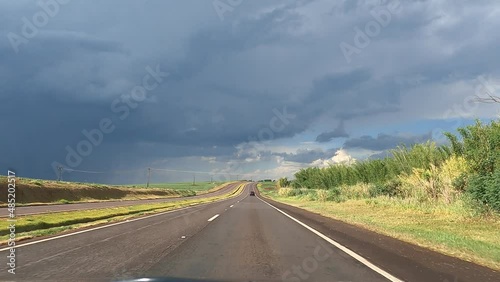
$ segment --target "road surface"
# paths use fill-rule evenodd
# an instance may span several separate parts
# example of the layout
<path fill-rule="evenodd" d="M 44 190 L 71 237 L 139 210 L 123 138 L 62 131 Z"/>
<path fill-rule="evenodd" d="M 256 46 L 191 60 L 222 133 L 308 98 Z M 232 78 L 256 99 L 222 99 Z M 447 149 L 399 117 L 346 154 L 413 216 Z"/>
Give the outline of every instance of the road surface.
<path fill-rule="evenodd" d="M 32 206 L 26 206 L 16 207 L 16 215 L 18 216 L 34 214 L 38 214 L 56 212 L 69 211 L 84 210 L 128 206 L 145 204 L 171 202 L 179 201 L 189 199 L 197 199 L 222 195 L 236 189 L 241 182 L 236 183 L 232 183 L 216 191 L 204 194 L 194 196 L 156 199 L 132 200 L 99 202 L 66 204 Z M 9 214 L 5 214 L 3 216 L 5 217 Z"/>
<path fill-rule="evenodd" d="M 8 274 L 6 263 L 0 264 L 0 280 L 33 281 L 118 281 L 126 279 L 145 277 L 170 277 L 172 282 L 184 278 L 206 281 L 394 281 L 398 279 L 406 281 L 500 281 L 500 274 L 492 270 L 433 252 L 295 208 L 265 200 L 258 196 L 249 196 L 249 191 L 255 189 L 255 183 L 249 183 L 242 194 L 234 198 L 141 218 L 95 230 L 91 229 L 65 237 L 52 237 L 42 241 L 38 239 L 20 243 L 16 251 L 16 275 Z M 8 251 L 4 247 L 0 252 L 6 261 Z M 342 250 L 345 246 L 351 250 Z"/>

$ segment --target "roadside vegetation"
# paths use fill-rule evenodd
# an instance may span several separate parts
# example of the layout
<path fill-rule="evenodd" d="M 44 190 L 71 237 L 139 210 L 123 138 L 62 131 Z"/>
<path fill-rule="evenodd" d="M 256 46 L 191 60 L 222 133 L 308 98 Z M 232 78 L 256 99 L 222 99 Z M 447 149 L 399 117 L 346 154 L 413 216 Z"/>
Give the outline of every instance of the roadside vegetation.
<path fill-rule="evenodd" d="M 22 240 L 42 236 L 58 234 L 64 231 L 71 230 L 101 224 L 123 220 L 145 215 L 162 212 L 195 205 L 212 202 L 239 195 L 243 190 L 245 183 L 243 183 L 234 190 L 223 195 L 198 199 L 193 199 L 181 200 L 173 202 L 145 204 L 125 207 L 108 208 L 88 210 L 52 213 L 35 215 L 21 216 L 16 219 L 16 240 Z M 10 233 L 8 226 L 7 218 L 0 218 L 3 223 L 0 228 L 0 244 L 6 244 Z"/>
<path fill-rule="evenodd" d="M 271 191 L 275 190 L 277 183 L 276 183 L 272 181 L 259 181 L 258 185 L 259 191 Z"/>
<path fill-rule="evenodd" d="M 61 204 L 81 202 L 87 202 L 127 200 L 151 199 L 192 196 L 217 190 L 223 187 L 225 183 L 219 182 L 214 183 L 206 182 L 200 182 L 193 186 L 192 183 L 173 183 L 151 184 L 149 188 L 143 188 L 139 185 L 120 186 L 89 183 L 57 181 L 33 179 L 27 178 L 17 178 L 16 185 L 16 206 L 29 205 L 54 204 Z M 6 205 L 7 193 L 5 188 L 0 191 L 0 205 Z M 0 186 L 7 187 L 7 177 L 0 175 Z"/>
<path fill-rule="evenodd" d="M 401 146 L 395 149 L 384 159 L 369 160 L 348 164 L 339 164 L 324 168 L 307 168 L 296 173 L 293 181 L 283 178 L 277 181 L 275 189 L 261 189 L 264 195 L 277 200 L 313 211 L 436 250 L 500 270 L 500 121 L 494 121 L 486 125 L 478 121 L 473 125 L 458 129 L 459 135 L 446 134 L 450 144 L 438 146 L 434 143 L 417 144 L 410 147 Z"/>

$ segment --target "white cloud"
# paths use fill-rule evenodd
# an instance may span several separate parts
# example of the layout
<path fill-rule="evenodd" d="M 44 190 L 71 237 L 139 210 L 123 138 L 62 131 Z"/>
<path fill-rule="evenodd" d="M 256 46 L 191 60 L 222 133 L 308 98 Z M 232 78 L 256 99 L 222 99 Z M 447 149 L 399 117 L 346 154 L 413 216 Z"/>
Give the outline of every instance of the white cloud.
<path fill-rule="evenodd" d="M 336 152 L 334 156 L 333 156 L 329 159 L 320 159 L 313 161 L 310 165 L 310 166 L 317 167 L 328 167 L 335 164 L 350 164 L 355 162 L 356 161 L 345 149 L 341 149 Z"/>

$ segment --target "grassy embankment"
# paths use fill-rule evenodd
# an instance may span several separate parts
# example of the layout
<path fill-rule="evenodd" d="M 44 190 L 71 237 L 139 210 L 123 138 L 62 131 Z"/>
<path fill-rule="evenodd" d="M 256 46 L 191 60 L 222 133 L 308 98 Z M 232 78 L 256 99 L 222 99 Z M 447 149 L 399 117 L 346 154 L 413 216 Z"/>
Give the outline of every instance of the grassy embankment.
<path fill-rule="evenodd" d="M 474 125 L 459 129 L 460 136 L 447 135 L 450 140 L 450 146 L 438 146 L 432 143 L 418 144 L 411 147 L 400 147 L 392 151 L 387 158 L 379 160 L 369 160 L 348 164 L 333 165 L 327 168 L 310 168 L 302 170 L 295 174 L 295 180 L 280 179 L 277 184 L 261 183 L 262 194 L 275 200 L 356 225 L 446 254 L 487 266 L 500 271 L 500 122 L 494 121 L 487 125 L 478 122 Z"/>
<path fill-rule="evenodd" d="M 88 183 L 42 180 L 18 177 L 16 180 L 16 206 L 29 205 L 54 204 L 60 204 L 80 202 L 92 202 L 105 201 L 128 200 L 151 199 L 192 196 L 223 188 L 223 183 L 217 183 L 201 182 L 194 186 L 190 183 L 173 183 L 151 184 L 152 188 L 144 188 L 138 189 L 133 186 L 118 186 Z M 5 202 L 7 189 L 0 189 L 0 205 L 5 206 Z M 0 176 L 0 187 L 7 187 L 7 178 L 4 176 Z"/>
<path fill-rule="evenodd" d="M 187 199 L 174 202 L 149 204 L 123 207 L 88 210 L 24 216 L 20 216 L 16 218 L 16 240 L 21 240 L 41 236 L 57 234 L 68 230 L 72 230 L 89 226 L 124 220 L 136 217 L 200 204 L 212 202 L 239 195 L 243 190 L 244 184 L 240 184 L 238 188 L 233 191 L 220 196 L 209 197 L 201 199 Z M 0 243 L 5 243 L 8 239 L 9 232 L 7 218 L 0 219 L 2 223 L 0 230 Z"/>

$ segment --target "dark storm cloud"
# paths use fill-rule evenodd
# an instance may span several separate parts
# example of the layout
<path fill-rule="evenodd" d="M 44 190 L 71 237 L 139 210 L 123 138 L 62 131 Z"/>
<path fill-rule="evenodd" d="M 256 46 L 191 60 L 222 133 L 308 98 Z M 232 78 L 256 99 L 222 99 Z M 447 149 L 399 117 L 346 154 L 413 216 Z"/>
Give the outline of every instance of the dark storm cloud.
<path fill-rule="evenodd" d="M 273 131 L 269 141 L 279 142 L 312 129 L 329 128 L 318 121 L 353 121 L 363 116 L 373 120 L 385 113 L 405 114 L 401 107 L 402 86 L 396 82 L 398 76 L 424 75 L 423 84 L 473 77 L 482 72 L 499 73 L 495 63 L 498 56 L 495 17 L 484 17 L 488 22 L 479 34 L 477 17 L 492 7 L 468 1 L 473 10 L 464 14 L 453 2 L 444 2 L 430 10 L 428 1 L 404 1 L 404 16 L 397 18 L 362 52 L 362 59 L 348 66 L 337 47 L 341 40 L 352 39 L 354 26 L 365 24 L 370 17 L 369 10 L 363 9 L 367 1 L 248 1 L 238 7 L 221 22 L 210 1 L 147 1 L 107 1 L 97 4 L 86 1 L 72 0 L 15 54 L 6 36 L 10 32 L 21 33 L 23 17 L 32 17 L 40 8 L 32 1 L 3 1 L 0 7 L 6 14 L 0 20 L 0 129 L 8 134 L 0 140 L 0 166 L 17 168 L 28 176 L 53 178 L 52 161 L 64 162 L 67 146 L 75 147 L 84 137 L 81 131 L 97 128 L 102 117 L 112 119 L 117 128 L 81 163 L 81 168 L 103 170 L 147 165 L 157 160 L 198 156 L 215 156 L 222 160 L 238 159 L 236 146 L 251 140 L 259 141 L 259 134 L 268 128 L 277 111 L 296 115 L 281 131 Z M 133 87 L 141 84 L 148 66 L 157 67 L 171 75 L 156 88 L 123 121 L 111 108 L 113 101 L 129 94 Z M 375 138 L 363 137 L 348 140 L 345 146 L 378 149 L 421 139 L 410 137 L 382 135 Z M 299 150 L 295 153 L 262 153 L 262 158 L 282 157 L 287 161 L 303 163 L 332 157 L 331 151 Z M 348 138 L 346 130 L 340 126 L 317 135 L 317 142 L 326 142 L 339 137 Z M 412 106 L 426 113 L 426 103 Z M 335 16 L 323 15 L 335 5 Z M 444 51 L 430 57 L 429 50 Z"/>
<path fill-rule="evenodd" d="M 324 115 L 343 120 L 347 120 L 364 116 L 376 115 L 381 113 L 394 112 L 399 110 L 398 101 L 399 103 L 400 87 L 393 81 L 377 82 L 372 81 L 372 75 L 370 71 L 357 69 L 352 71 L 328 75 L 314 82 L 313 87 L 309 95 L 302 101 L 305 106 L 305 110 L 304 114 L 307 116 L 316 116 Z"/>
<path fill-rule="evenodd" d="M 428 134 L 405 136 L 401 135 L 380 134 L 376 137 L 368 136 L 362 136 L 358 138 L 354 138 L 347 140 L 344 144 L 344 148 L 359 148 L 379 151 L 394 148 L 399 145 L 410 145 L 424 142 L 432 139 L 431 133 L 426 133 Z"/>
<path fill-rule="evenodd" d="M 328 142 L 334 139 L 335 138 L 346 138 L 350 136 L 344 131 L 344 132 L 337 131 L 339 130 L 333 130 L 335 131 L 325 132 L 324 132 L 320 134 L 316 137 L 316 142 L 323 143 Z"/>
<path fill-rule="evenodd" d="M 316 142 L 325 143 L 323 142 L 328 142 L 334 139 L 335 138 L 348 138 L 349 136 L 345 129 L 344 123 L 345 122 L 341 121 L 336 129 L 332 131 L 326 132 L 324 132 L 320 134 L 316 137 Z"/>
<path fill-rule="evenodd" d="M 178 79 L 185 80 L 189 78 L 202 70 L 210 61 L 229 56 L 235 53 L 251 49 L 261 45 L 280 43 L 293 39 L 285 31 L 291 28 L 297 27 L 301 25 L 301 19 L 299 15 L 293 12 L 294 8 L 306 4 L 311 1 L 299 1 L 281 6 L 276 6 L 271 10 L 263 13 L 257 17 L 244 17 L 236 21 L 230 25 L 223 25 L 222 27 L 214 29 L 202 29 L 191 36 L 186 44 L 186 54 L 184 60 L 174 67 L 173 76 Z"/>
<path fill-rule="evenodd" d="M 266 105 L 252 98 L 253 93 L 224 92 L 219 89 L 210 89 L 192 79 L 194 75 L 205 68 L 212 60 L 262 44 L 268 44 L 278 40 L 280 26 L 286 28 L 288 20 L 297 21 L 289 17 L 286 6 L 267 13 L 256 19 L 242 21 L 233 32 L 225 26 L 221 29 L 204 29 L 195 33 L 188 40 L 187 56 L 174 63 L 169 60 L 159 60 L 163 67 L 173 72 L 171 78 L 152 93 L 155 99 L 144 102 L 130 113 L 126 120 L 120 121 L 110 107 L 113 100 L 128 92 L 142 78 L 145 66 L 155 60 L 136 59 L 119 43 L 90 36 L 84 32 L 42 31 L 15 55 L 7 41 L 2 41 L 0 56 L 3 68 L 8 69 L 0 86 L 6 102 L 1 104 L 2 114 L 11 119 L 14 106 L 21 107 L 25 114 L 16 119 L 17 126 L 11 132 L 20 141 L 4 140 L 4 148 L 15 147 L 23 149 L 26 154 L 33 153 L 28 157 L 6 150 L 5 157 L 13 167 L 24 167 L 29 163 L 35 165 L 25 174 L 45 175 L 53 160 L 64 163 L 67 145 L 74 148 L 78 142 L 85 139 L 81 131 L 96 128 L 102 118 L 112 118 L 117 128 L 113 133 L 105 136 L 104 141 L 81 165 L 89 167 L 102 161 L 111 168 L 117 155 L 123 154 L 122 150 L 113 150 L 117 147 L 130 150 L 129 155 L 146 160 L 156 157 L 176 157 L 208 154 L 212 155 L 227 154 L 234 151 L 234 145 L 247 141 L 269 125 L 275 109 L 282 112 L 286 104 L 271 97 Z M 289 127 L 272 137 L 279 138 L 292 135 L 297 131 Z M 18 29 L 17 24 L 11 24 L 6 31 Z M 286 19 L 278 24 L 273 24 L 274 18 Z M 275 32 L 266 34 L 270 27 L 276 28 Z M 151 146 L 137 146 L 145 143 Z M 221 149 L 213 150 L 214 145 Z"/>

